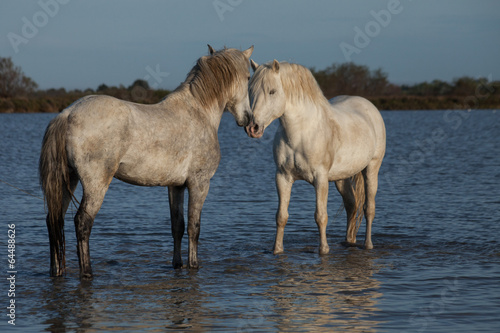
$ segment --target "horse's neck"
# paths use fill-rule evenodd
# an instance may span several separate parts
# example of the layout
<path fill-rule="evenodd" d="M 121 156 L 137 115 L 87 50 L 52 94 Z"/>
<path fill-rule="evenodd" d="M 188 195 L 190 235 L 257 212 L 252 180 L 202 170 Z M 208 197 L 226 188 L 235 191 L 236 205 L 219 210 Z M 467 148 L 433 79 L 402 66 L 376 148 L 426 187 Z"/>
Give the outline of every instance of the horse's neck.
<path fill-rule="evenodd" d="M 322 127 L 329 126 L 330 117 L 329 116 L 329 107 L 328 102 L 315 103 L 310 101 L 303 101 L 301 102 L 287 103 L 285 112 L 280 119 L 280 122 L 288 137 L 292 139 L 301 139 L 301 137 L 308 136 L 316 132 L 321 131 Z"/>
<path fill-rule="evenodd" d="M 191 93 L 188 85 L 182 85 L 167 96 L 164 100 L 160 102 L 165 108 L 170 109 L 176 108 L 175 112 L 181 112 L 183 110 L 192 116 L 196 116 L 199 118 L 205 118 L 210 126 L 214 127 L 216 131 L 218 130 L 226 102 L 219 99 L 214 101 L 211 105 L 207 107 L 202 105 Z"/>

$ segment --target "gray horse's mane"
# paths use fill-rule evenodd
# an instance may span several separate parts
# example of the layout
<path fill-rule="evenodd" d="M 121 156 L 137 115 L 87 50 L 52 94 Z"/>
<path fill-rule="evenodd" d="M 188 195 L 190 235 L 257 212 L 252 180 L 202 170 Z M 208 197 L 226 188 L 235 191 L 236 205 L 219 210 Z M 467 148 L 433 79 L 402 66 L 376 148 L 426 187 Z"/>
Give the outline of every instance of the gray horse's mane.
<path fill-rule="evenodd" d="M 234 88 L 238 82 L 236 80 L 246 80 L 244 69 L 248 69 L 248 61 L 245 57 L 242 52 L 236 49 L 227 49 L 225 48 L 210 55 L 199 58 L 196 64 L 188 74 L 186 80 L 180 87 L 188 85 L 193 96 L 206 108 L 212 106 L 215 101 L 227 100 L 227 95 L 232 93 Z"/>

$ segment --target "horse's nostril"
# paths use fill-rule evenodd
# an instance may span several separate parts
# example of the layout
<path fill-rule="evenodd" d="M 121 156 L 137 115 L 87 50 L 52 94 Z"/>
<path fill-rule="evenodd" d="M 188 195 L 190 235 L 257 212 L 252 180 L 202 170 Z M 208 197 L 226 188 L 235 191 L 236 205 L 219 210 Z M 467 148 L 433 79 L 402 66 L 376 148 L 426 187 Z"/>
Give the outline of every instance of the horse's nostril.
<path fill-rule="evenodd" d="M 260 131 L 259 130 L 259 126 L 260 125 L 256 124 L 253 126 L 253 131 L 256 132 Z"/>

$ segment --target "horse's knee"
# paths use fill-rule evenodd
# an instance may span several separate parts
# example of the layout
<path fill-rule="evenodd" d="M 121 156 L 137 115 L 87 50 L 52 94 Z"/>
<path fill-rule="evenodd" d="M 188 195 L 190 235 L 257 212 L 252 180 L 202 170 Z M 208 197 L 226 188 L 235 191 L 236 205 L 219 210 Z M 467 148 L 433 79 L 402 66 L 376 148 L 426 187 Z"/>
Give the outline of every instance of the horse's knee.
<path fill-rule="evenodd" d="M 282 212 L 278 211 L 276 215 L 276 223 L 277 227 L 284 228 L 287 223 L 288 218 L 289 216 L 287 212 Z"/>
<path fill-rule="evenodd" d="M 315 220 L 319 228 L 320 227 L 326 227 L 326 225 L 328 222 L 328 215 L 326 212 L 322 211 L 316 211 L 315 214 Z"/>

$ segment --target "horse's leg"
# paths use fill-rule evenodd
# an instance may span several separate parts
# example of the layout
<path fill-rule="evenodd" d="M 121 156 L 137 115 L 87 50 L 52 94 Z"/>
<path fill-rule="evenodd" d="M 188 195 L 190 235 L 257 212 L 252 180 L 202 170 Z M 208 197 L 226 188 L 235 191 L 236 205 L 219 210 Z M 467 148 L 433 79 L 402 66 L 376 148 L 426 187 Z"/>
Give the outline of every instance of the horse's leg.
<path fill-rule="evenodd" d="M 365 207 L 366 229 L 365 241 L 364 245 L 365 249 L 373 249 L 373 243 L 372 245 L 371 235 L 372 223 L 374 219 L 375 215 L 375 198 L 378 186 L 378 173 L 381 165 L 381 161 L 373 160 L 362 173 L 365 179 L 365 186 L 366 202 Z"/>
<path fill-rule="evenodd" d="M 172 234 L 174 241 L 174 248 L 173 261 L 172 263 L 174 268 L 182 268 L 181 243 L 185 229 L 184 214 L 184 191 L 185 187 L 169 186 L 168 188 L 171 222 L 171 226 Z"/>
<path fill-rule="evenodd" d="M 343 180 L 339 180 L 335 182 L 336 187 L 342 197 L 347 217 L 346 235 L 345 246 L 354 245 L 356 242 L 356 210 L 355 197 L 352 188 L 351 182 L 349 178 Z"/>
<path fill-rule="evenodd" d="M 210 181 L 206 180 L 203 181 L 197 180 L 193 182 L 189 182 L 187 186 L 189 195 L 188 204 L 188 268 L 198 268 L 199 266 L 197 254 L 198 248 L 198 242 L 200 231 L 201 212 L 206 197 L 208 193 Z"/>
<path fill-rule="evenodd" d="M 283 243 L 284 229 L 286 225 L 288 218 L 288 209 L 293 181 L 289 181 L 284 174 L 276 173 L 276 184 L 279 200 L 279 206 L 276 215 L 276 235 L 275 242 L 273 250 L 274 254 L 279 254 L 284 252 Z"/>
<path fill-rule="evenodd" d="M 328 220 L 327 205 L 328 199 L 329 183 L 327 177 L 320 174 L 314 181 L 314 186 L 316 190 L 316 205 L 315 218 L 318 228 L 320 237 L 319 242 L 319 254 L 325 254 L 329 253 L 329 247 L 327 242 L 326 231 Z"/>
<path fill-rule="evenodd" d="M 79 260 L 80 272 L 80 278 L 91 278 L 92 274 L 89 245 L 89 239 L 94 220 L 103 202 L 105 194 L 109 186 L 111 179 L 105 183 L 104 184 L 95 182 L 87 183 L 82 180 L 83 196 L 80 206 L 74 219 L 77 242 L 77 252 Z"/>

